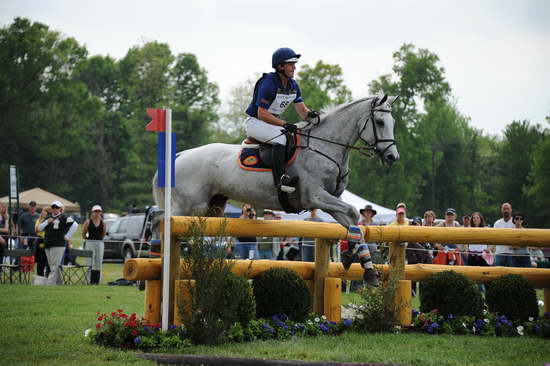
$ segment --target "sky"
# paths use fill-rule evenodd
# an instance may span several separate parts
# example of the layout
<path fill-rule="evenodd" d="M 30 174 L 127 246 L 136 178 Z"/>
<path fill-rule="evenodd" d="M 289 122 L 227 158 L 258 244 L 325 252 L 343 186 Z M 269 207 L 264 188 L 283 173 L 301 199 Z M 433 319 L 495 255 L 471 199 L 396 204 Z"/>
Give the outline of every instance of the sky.
<path fill-rule="evenodd" d="M 376 1 L 358 0 L 336 1 L 314 0 L 281 2 L 260 0 L 240 1 L 188 0 L 184 1 L 102 0 L 87 1 L 65 0 L 0 0 L 0 26 L 6 27 L 18 16 L 41 22 L 86 46 L 91 55 L 109 55 L 117 59 L 124 57 L 129 48 L 153 41 L 167 43 L 174 54 L 186 52 L 195 54 L 201 66 L 208 71 L 209 80 L 219 84 L 221 100 L 226 103 L 233 88 L 260 73 L 271 71 L 271 55 L 278 47 L 290 47 L 302 55 L 300 63 L 312 66 L 319 60 L 341 66 L 345 83 L 355 98 L 367 96 L 369 82 L 391 72 L 394 62 L 392 56 L 404 43 L 411 43 L 418 48 L 425 48 L 438 55 L 460 112 L 471 119 L 471 125 L 492 135 L 501 134 L 506 125 L 515 120 L 526 120 L 546 126 L 545 117 L 550 116 L 550 0 L 430 0 L 418 1 L 394 0 Z"/>

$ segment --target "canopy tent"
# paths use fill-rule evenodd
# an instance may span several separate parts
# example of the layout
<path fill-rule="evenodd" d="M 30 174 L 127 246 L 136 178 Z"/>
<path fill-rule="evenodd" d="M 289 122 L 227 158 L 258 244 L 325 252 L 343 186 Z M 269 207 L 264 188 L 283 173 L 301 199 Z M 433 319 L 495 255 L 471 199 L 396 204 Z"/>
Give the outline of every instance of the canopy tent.
<path fill-rule="evenodd" d="M 20 208 L 28 208 L 30 201 L 35 201 L 39 209 L 50 206 L 53 200 L 57 200 L 61 202 L 64 206 L 65 212 L 80 212 L 80 206 L 77 202 L 73 202 L 66 199 L 50 192 L 44 190 L 38 187 L 19 193 L 19 200 Z M 8 206 L 9 196 L 5 196 L 0 198 L 0 202 L 6 206 Z M 14 204 L 14 201 L 11 203 Z"/>
<path fill-rule="evenodd" d="M 396 214 L 394 210 L 381 206 L 365 199 L 347 190 L 345 190 L 340 198 L 345 202 L 355 207 L 358 211 L 367 205 L 371 205 L 377 213 L 374 219 L 375 224 L 387 224 L 394 219 Z M 285 220 L 303 220 L 310 216 L 309 212 L 305 212 L 300 214 L 290 214 L 282 212 L 276 212 Z M 318 210 L 317 215 L 325 221 L 328 222 L 337 222 L 334 218 L 327 213 L 321 210 Z"/>
<path fill-rule="evenodd" d="M 235 206 L 228 203 L 227 203 L 225 207 L 224 216 L 230 218 L 239 218 L 242 212 L 243 211 L 239 208 Z"/>

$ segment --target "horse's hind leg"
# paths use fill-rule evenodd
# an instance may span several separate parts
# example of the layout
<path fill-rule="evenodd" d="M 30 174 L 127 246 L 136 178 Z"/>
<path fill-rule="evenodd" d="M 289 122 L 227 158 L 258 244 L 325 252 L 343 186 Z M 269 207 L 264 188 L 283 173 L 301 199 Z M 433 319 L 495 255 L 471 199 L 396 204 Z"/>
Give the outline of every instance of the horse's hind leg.
<path fill-rule="evenodd" d="M 220 194 L 214 194 L 216 195 L 212 196 L 208 204 L 208 207 L 207 216 L 220 217 L 224 215 L 225 208 L 228 197 L 225 196 Z"/>

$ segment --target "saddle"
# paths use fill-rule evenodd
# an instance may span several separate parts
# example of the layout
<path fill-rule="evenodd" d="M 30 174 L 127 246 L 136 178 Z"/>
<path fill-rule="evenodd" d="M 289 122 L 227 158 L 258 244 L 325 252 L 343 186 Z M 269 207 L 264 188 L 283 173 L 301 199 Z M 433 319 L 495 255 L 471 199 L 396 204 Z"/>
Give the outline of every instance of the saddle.
<path fill-rule="evenodd" d="M 263 172 L 270 172 L 273 166 L 272 153 L 272 145 L 261 142 L 248 136 L 242 143 L 242 148 L 239 153 L 238 163 L 241 168 L 245 170 Z M 300 136 L 289 132 L 285 132 L 287 143 L 285 149 L 285 162 L 287 167 L 295 161 L 299 151 Z M 278 196 L 279 201 L 286 213 L 298 213 L 301 211 L 294 208 L 290 203 L 288 193 L 279 191 Z"/>
<path fill-rule="evenodd" d="M 241 144 L 242 148 L 239 153 L 239 166 L 245 170 L 266 172 L 271 171 L 272 165 L 272 155 L 271 153 L 272 145 L 261 142 L 251 137 L 247 137 Z M 285 131 L 285 135 L 287 138 L 285 161 L 287 167 L 293 163 L 299 153 L 300 136 Z"/>

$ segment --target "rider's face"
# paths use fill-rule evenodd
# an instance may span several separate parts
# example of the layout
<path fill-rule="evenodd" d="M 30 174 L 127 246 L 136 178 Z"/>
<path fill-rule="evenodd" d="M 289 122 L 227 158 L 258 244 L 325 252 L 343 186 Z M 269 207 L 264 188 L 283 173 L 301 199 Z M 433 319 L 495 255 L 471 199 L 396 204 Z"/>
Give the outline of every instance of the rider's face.
<path fill-rule="evenodd" d="M 296 68 L 296 64 L 294 63 L 284 63 L 280 69 L 283 74 L 288 78 L 292 78 L 294 77 L 294 73 Z"/>

